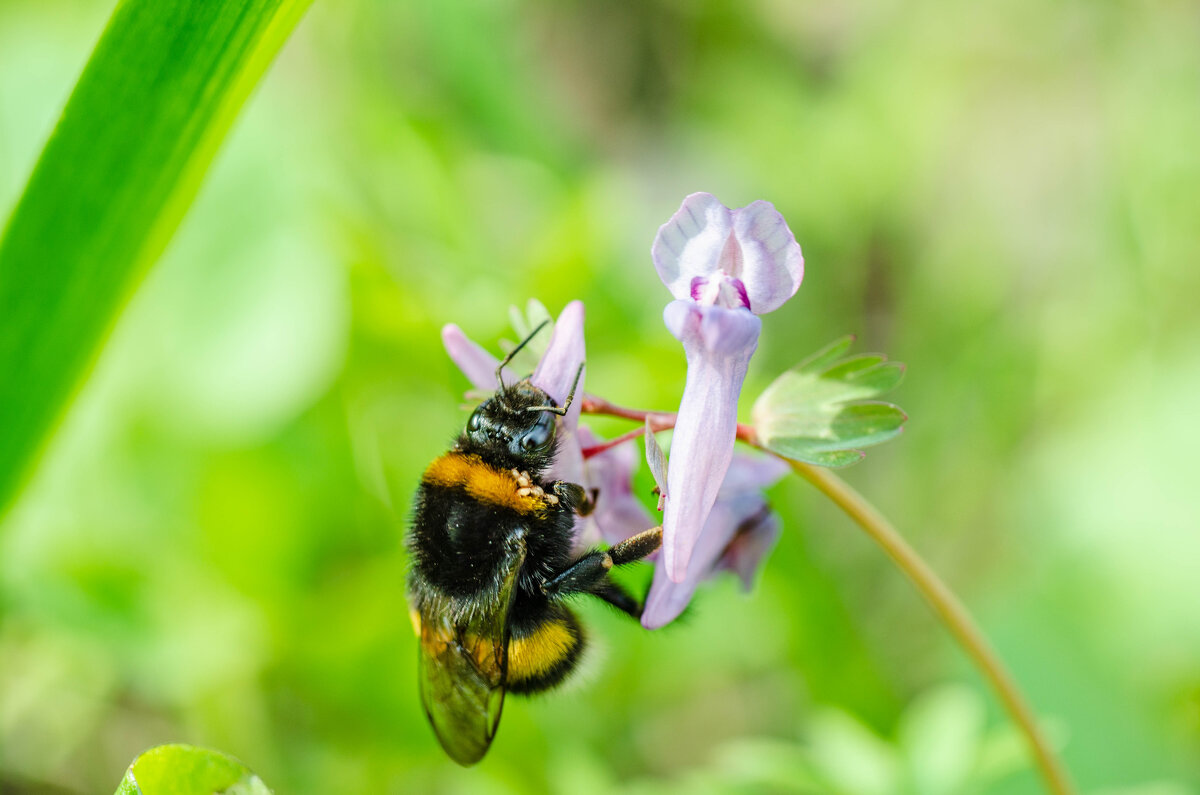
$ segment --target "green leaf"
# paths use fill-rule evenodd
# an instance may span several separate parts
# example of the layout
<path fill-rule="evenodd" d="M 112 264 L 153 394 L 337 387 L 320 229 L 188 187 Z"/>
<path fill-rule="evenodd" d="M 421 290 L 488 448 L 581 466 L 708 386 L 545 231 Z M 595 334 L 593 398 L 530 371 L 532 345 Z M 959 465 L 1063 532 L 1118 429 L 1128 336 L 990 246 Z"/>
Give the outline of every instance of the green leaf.
<path fill-rule="evenodd" d="M 127 771 L 117 790 L 115 795 L 271 795 L 271 791 L 260 779 L 241 763 L 231 757 L 216 751 L 184 745 L 166 745 L 151 749 L 138 757 Z"/>
<path fill-rule="evenodd" d="M 122 307 L 170 239 L 238 111 L 311 0 L 127 0 L 119 4 L 74 90 L 0 239 L 0 414 L 6 426 L 0 441 L 0 514 L 8 507 L 35 459 L 94 362 Z"/>
<path fill-rule="evenodd" d="M 858 448 L 879 444 L 899 434 L 907 417 L 897 406 L 871 399 L 892 389 L 903 379 L 903 364 L 888 361 L 879 353 L 843 357 L 855 338 L 847 336 L 833 342 L 779 377 L 756 401 L 752 413 L 755 430 L 761 443 L 769 450 L 792 459 L 827 467 L 842 467 L 858 462 L 866 455 Z"/>

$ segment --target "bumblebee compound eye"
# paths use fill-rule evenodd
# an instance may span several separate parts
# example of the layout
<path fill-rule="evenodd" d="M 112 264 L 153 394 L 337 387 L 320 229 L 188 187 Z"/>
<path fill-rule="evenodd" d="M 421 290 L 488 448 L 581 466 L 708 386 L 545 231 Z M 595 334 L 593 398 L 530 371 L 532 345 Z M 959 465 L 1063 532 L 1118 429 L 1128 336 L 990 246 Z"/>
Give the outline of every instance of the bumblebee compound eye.
<path fill-rule="evenodd" d="M 521 437 L 520 443 L 523 450 L 528 451 L 543 450 L 549 447 L 554 440 L 555 430 L 555 415 L 550 413 L 542 413 L 539 417 L 537 423 Z"/>
<path fill-rule="evenodd" d="M 483 424 L 483 418 L 482 414 L 483 408 L 482 404 L 473 411 L 467 423 L 466 430 L 469 432 L 475 432 L 482 428 Z"/>

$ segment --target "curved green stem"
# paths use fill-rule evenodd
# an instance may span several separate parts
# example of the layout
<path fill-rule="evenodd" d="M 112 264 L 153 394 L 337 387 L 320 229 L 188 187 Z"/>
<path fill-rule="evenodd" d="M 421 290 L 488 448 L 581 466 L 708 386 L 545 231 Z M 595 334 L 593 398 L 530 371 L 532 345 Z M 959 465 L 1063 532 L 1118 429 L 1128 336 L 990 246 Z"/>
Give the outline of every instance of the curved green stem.
<path fill-rule="evenodd" d="M 1025 735 L 1047 788 L 1056 795 L 1072 795 L 1075 791 L 1066 771 L 1038 724 L 1034 714 L 1011 675 L 958 598 L 907 543 L 889 521 L 856 491 L 830 470 L 785 458 L 793 469 L 839 506 L 879 545 L 906 575 L 956 638 L 987 680 L 1011 717 Z"/>

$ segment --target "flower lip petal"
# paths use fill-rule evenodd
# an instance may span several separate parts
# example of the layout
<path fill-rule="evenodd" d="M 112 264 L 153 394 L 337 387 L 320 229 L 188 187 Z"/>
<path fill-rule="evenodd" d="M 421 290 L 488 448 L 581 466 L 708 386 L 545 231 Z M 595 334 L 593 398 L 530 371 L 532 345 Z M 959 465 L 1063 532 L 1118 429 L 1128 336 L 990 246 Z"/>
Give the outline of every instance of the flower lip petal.
<path fill-rule="evenodd" d="M 704 351 L 715 354 L 728 354 L 739 353 L 749 348 L 752 353 L 763 325 L 757 316 L 743 310 L 731 309 L 715 305 L 702 305 L 687 299 L 671 301 L 663 310 L 664 323 L 670 332 L 684 344 L 689 356 L 693 355 L 688 346 L 694 347 L 696 351 Z"/>

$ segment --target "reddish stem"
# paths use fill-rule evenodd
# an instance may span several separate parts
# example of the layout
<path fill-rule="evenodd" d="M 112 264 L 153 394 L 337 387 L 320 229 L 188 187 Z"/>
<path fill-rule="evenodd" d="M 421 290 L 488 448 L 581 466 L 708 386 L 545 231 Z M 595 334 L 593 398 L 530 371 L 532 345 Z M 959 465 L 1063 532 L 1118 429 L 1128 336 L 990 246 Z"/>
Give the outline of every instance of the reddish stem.
<path fill-rule="evenodd" d="M 677 420 L 677 412 L 654 412 L 623 407 L 593 395 L 586 395 L 581 408 L 583 413 L 611 416 L 645 423 L 648 419 L 654 432 L 673 428 Z M 627 433 L 610 441 L 585 450 L 585 458 L 628 440 L 636 438 L 644 433 L 644 427 Z M 757 438 L 753 428 L 748 425 L 737 423 L 736 439 L 757 447 Z"/>
<path fill-rule="evenodd" d="M 634 429 L 614 438 L 595 445 L 582 448 L 582 453 L 585 460 L 628 441 L 635 439 L 643 435 L 645 431 L 645 425 Z"/>

